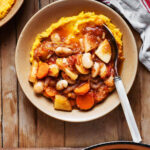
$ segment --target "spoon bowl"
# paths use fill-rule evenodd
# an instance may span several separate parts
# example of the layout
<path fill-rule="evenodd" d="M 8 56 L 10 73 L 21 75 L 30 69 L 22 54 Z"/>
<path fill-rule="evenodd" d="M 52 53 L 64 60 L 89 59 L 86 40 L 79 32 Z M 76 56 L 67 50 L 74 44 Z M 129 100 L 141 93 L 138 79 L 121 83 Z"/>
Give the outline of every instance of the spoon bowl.
<path fill-rule="evenodd" d="M 107 36 L 111 45 L 111 48 L 113 52 L 112 54 L 114 55 L 112 55 L 114 62 L 114 67 L 115 75 L 118 76 L 118 47 L 115 39 L 112 33 L 109 28 L 105 25 L 103 25 L 103 27 L 106 32 L 106 38 Z"/>

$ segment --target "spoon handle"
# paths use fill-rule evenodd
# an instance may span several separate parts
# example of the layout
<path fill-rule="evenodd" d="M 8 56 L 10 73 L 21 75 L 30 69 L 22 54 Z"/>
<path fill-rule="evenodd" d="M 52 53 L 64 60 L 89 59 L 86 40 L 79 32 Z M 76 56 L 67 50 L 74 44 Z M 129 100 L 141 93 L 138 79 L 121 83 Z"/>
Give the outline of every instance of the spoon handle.
<path fill-rule="evenodd" d="M 138 143 L 142 141 L 137 125 L 132 111 L 129 101 L 124 88 L 123 83 L 120 77 L 116 76 L 118 77 L 115 77 L 114 81 L 115 81 L 116 90 L 117 90 L 121 103 L 125 116 L 126 119 L 128 124 L 129 128 L 133 141 Z"/>

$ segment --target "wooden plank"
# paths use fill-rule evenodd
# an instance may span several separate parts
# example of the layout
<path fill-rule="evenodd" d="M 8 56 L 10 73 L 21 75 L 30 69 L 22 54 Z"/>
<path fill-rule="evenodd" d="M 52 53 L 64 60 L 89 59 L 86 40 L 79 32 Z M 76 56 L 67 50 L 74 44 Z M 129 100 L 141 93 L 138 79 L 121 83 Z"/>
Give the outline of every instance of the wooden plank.
<path fill-rule="evenodd" d="M 130 101 L 130 102 L 135 118 L 138 125 L 139 131 L 141 128 L 141 122 L 140 124 L 141 118 L 141 89 L 140 84 L 141 84 L 140 80 L 141 74 L 140 76 L 141 72 L 140 65 L 138 68 L 136 77 L 133 85 L 128 95 L 128 97 Z M 119 140 L 132 140 L 131 137 L 126 120 L 123 113 L 122 109 L 120 106 L 120 111 L 118 113 L 119 117 L 118 120 L 119 118 L 118 125 L 118 132 Z M 139 50 L 141 45 L 141 41 L 138 33 L 136 32 L 131 28 L 134 35 L 137 46 L 138 52 Z"/>
<path fill-rule="evenodd" d="M 141 84 L 141 75 L 142 73 L 141 68 L 141 64 L 139 63 L 136 76 L 135 80 L 130 92 L 129 93 L 129 98 L 133 112 L 138 126 L 140 133 L 141 131 L 141 89 L 142 91 Z M 137 46 L 137 48 L 138 52 L 139 52 L 141 45 L 142 42 L 141 41 L 139 34 L 133 30 L 132 29 L 133 35 L 134 35 Z"/>
<path fill-rule="evenodd" d="M 64 122 L 54 119 L 46 115 L 39 111 L 37 111 L 37 142 L 36 140 L 37 144 L 37 147 L 53 147 L 57 146 L 60 147 L 64 146 Z M 49 3 L 49 2 L 44 0 L 40 0 L 40 6 L 43 7 Z"/>
<path fill-rule="evenodd" d="M 17 95 L 17 82 L 15 70 L 15 63 L 14 65 L 15 60 L 14 60 L 16 41 L 15 31 L 15 27 L 14 20 L 13 20 L 7 24 L 3 29 L 1 33 L 1 40 L 2 46 L 1 44 L 2 68 L 2 95 L 3 105 L 2 103 L 3 109 L 3 117 L 2 121 L 3 121 L 2 125 L 3 137 L 3 146 L 4 148 L 9 147 L 18 147 L 18 114 Z"/>
<path fill-rule="evenodd" d="M 19 105 L 19 147 L 36 147 L 36 118 L 37 120 L 36 113 L 36 108 L 31 104 L 22 91 L 20 86 L 18 82 L 18 87 Z M 18 38 L 21 31 L 26 23 L 33 14 L 37 11 L 39 6 L 38 1 L 39 0 L 26 0 L 23 5 L 20 12 L 17 15 L 16 24 L 17 38 Z"/>
<path fill-rule="evenodd" d="M 137 124 L 139 128 L 140 131 L 141 128 L 140 120 L 141 116 L 141 110 L 140 93 L 140 82 L 139 77 L 140 79 L 139 71 L 138 69 L 138 74 L 136 78 L 132 88 L 128 95 L 128 97 L 130 101 L 131 106 L 136 120 Z M 132 141 L 131 134 L 130 134 L 128 126 L 126 120 L 124 116 L 123 110 L 122 109 L 120 105 L 118 113 L 118 134 L 119 140 L 127 140 Z"/>
<path fill-rule="evenodd" d="M 2 100 L 2 81 L 1 83 L 2 76 L 1 67 L 2 69 L 1 59 L 2 61 L 1 56 L 1 50 L 2 52 L 1 47 L 1 39 L 0 41 L 0 147 L 2 147 L 2 102 L 1 104 Z"/>
<path fill-rule="evenodd" d="M 124 115 L 120 106 L 112 112 L 106 116 L 97 120 L 85 123 L 65 123 L 57 120 L 47 116 L 41 112 L 36 109 L 27 99 L 21 90 L 18 84 L 19 111 L 19 115 L 17 109 L 17 95 L 16 91 L 17 89 L 16 78 L 14 70 L 14 52 L 16 40 L 15 32 L 15 28 L 14 19 L 1 29 L 0 40 L 1 45 L 0 46 L 1 53 L 0 58 L 0 65 L 3 69 L 0 69 L 0 75 L 2 75 L 2 81 L 0 77 L 0 98 L 3 97 L 3 105 L 2 103 L 3 110 L 1 114 L 1 100 L 0 103 L 0 115 L 4 116 L 3 117 L 3 125 L 1 130 L 1 123 L 0 126 L 0 135 L 2 138 L 0 141 L 0 146 L 9 147 L 16 147 L 19 145 L 19 147 L 61 147 L 59 146 L 76 147 L 89 146 L 89 145 L 108 141 L 121 140 L 131 140 L 131 138 L 126 121 Z M 149 86 L 150 79 L 149 72 L 140 64 L 139 67 L 135 82 L 129 94 L 129 98 L 139 127 L 141 130 L 144 142 L 150 144 L 150 134 L 149 127 L 150 121 L 149 117 L 150 105 L 150 92 L 149 94 L 150 84 Z M 17 16 L 16 28 L 17 30 L 17 37 L 18 37 L 24 25 L 27 21 L 38 9 L 38 0 L 26 0 L 20 12 Z M 40 6 L 42 7 L 48 4 L 49 0 L 40 0 Z M 138 46 L 140 48 L 141 42 L 138 35 L 134 32 Z M 18 114 L 19 116 L 19 144 L 18 142 Z M 1 135 L 1 131 L 3 131 L 3 135 Z M 0 124 L 1 122 L 1 116 L 0 118 Z M 2 90 L 1 88 L 2 83 Z"/>
<path fill-rule="evenodd" d="M 35 146 L 40 147 L 60 147 L 64 146 L 64 124 L 63 122 L 52 118 L 39 111 L 37 111 L 37 142 L 36 140 L 37 145 Z"/>
<path fill-rule="evenodd" d="M 65 137 L 66 141 L 65 142 L 65 146 L 70 147 L 80 147 L 87 146 L 91 145 L 108 141 L 111 141 L 118 140 L 117 130 L 117 126 L 116 122 L 118 121 L 117 114 L 118 110 L 117 109 L 115 110 L 106 116 L 96 120 L 84 123 L 74 123 L 76 124 L 70 123 L 66 123 L 66 125 L 65 130 L 66 128 Z"/>
<path fill-rule="evenodd" d="M 29 101 L 25 96 L 22 91 L 19 85 L 19 102 L 20 100 L 19 105 L 19 147 L 36 147 L 36 109 Z"/>
<path fill-rule="evenodd" d="M 140 91 L 135 92 L 135 95 L 138 95 L 140 97 L 141 111 L 141 115 L 138 116 L 137 121 L 138 119 L 138 124 L 142 125 L 140 127 L 141 131 L 141 135 L 144 143 L 149 144 L 150 144 L 150 132 L 149 128 L 150 120 L 149 116 L 150 106 L 150 91 L 149 93 L 150 87 L 150 72 L 148 72 L 144 66 L 140 63 L 139 66 L 139 70 L 137 74 L 139 77 L 140 75 L 139 80 L 137 84 L 137 86 L 140 86 Z M 138 45 L 138 48 L 139 50 L 142 44 L 142 42 L 139 36 L 140 35 L 134 34 Z"/>
<path fill-rule="evenodd" d="M 82 150 L 82 148 L 70 148 L 60 147 L 57 147 L 53 148 L 22 148 L 12 149 L 11 147 L 11 150 L 78 150 Z M 7 149 L 7 148 L 3 150 L 10 150 L 9 148 Z"/>
<path fill-rule="evenodd" d="M 57 1 L 58 0 L 49 0 L 50 3 Z"/>
<path fill-rule="evenodd" d="M 118 112 L 116 113 L 117 117 L 117 123 L 116 121 L 118 135 L 119 139 L 117 140 L 125 140 L 126 141 L 131 140 L 131 138 L 129 130 L 125 119 L 123 111 L 121 106 L 118 107 Z"/>
<path fill-rule="evenodd" d="M 150 109 L 150 72 L 148 72 L 144 66 L 141 66 L 141 73 L 142 71 L 141 76 L 141 100 L 142 110 L 141 117 L 141 121 L 142 129 L 141 127 L 142 132 L 143 142 L 149 144 L 150 144 L 150 127 L 149 129 L 150 123 L 150 113 L 149 115 Z"/>
<path fill-rule="evenodd" d="M 41 8 L 49 4 L 49 0 L 40 0 L 40 8 Z"/>

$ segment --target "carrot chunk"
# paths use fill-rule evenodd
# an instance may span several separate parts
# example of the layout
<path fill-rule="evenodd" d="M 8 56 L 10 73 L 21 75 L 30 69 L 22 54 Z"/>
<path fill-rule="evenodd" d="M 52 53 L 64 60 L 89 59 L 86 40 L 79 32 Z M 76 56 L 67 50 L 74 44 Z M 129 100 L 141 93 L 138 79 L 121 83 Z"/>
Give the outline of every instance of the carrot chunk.
<path fill-rule="evenodd" d="M 94 99 L 93 92 L 88 92 L 87 94 L 83 95 L 78 95 L 76 99 L 76 103 L 78 108 L 82 110 L 87 110 L 91 109 L 94 105 Z"/>
<path fill-rule="evenodd" d="M 41 79 L 47 76 L 49 69 L 49 67 L 47 63 L 41 63 L 39 66 L 37 74 L 37 78 L 40 79 Z"/>
<path fill-rule="evenodd" d="M 83 95 L 89 91 L 90 89 L 90 84 L 89 83 L 85 83 L 75 88 L 74 92 L 78 95 Z"/>
<path fill-rule="evenodd" d="M 56 95 L 57 93 L 57 92 L 54 88 L 50 87 L 49 87 L 47 88 L 46 89 L 44 94 L 46 97 L 50 97 L 50 98 Z"/>

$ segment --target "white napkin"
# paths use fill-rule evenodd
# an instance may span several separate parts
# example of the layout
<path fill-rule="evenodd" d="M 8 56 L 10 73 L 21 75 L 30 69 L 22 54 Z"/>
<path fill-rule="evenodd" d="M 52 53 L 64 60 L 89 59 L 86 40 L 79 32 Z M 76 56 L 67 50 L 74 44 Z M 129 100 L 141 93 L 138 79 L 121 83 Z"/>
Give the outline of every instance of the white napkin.
<path fill-rule="evenodd" d="M 140 50 L 139 58 L 142 63 L 143 64 L 144 64 L 146 68 L 150 71 L 150 0 L 101 0 L 101 1 L 110 6 L 112 6 L 118 10 L 129 22 L 133 27 L 134 29 L 140 33 L 141 38 L 143 42 L 143 43 Z"/>

